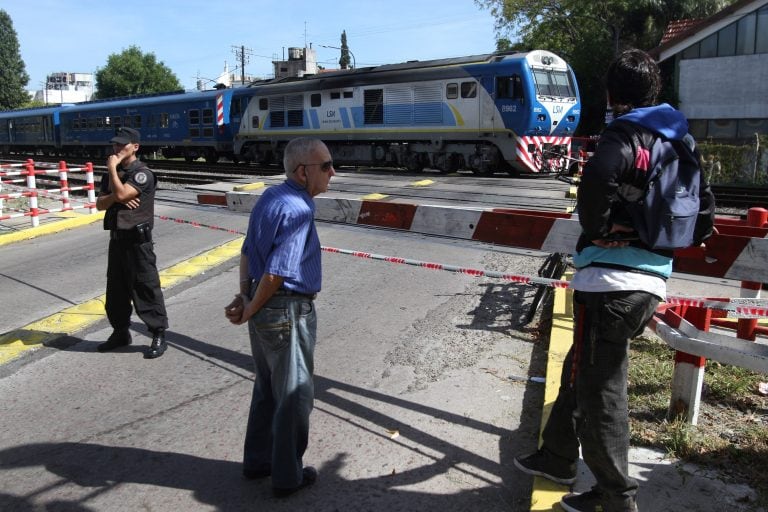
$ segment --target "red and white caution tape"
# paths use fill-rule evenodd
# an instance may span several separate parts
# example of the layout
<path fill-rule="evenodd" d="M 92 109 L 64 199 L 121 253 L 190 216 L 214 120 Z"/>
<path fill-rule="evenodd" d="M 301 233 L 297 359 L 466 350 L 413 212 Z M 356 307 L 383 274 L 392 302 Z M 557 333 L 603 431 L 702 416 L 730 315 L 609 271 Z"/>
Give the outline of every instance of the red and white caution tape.
<path fill-rule="evenodd" d="M 323 252 L 348 255 L 365 259 L 384 261 L 389 263 L 409 265 L 432 270 L 439 270 L 468 275 L 474 277 L 488 277 L 523 284 L 545 286 L 556 288 L 568 288 L 568 281 L 532 276 L 521 275 L 442 264 L 352 250 L 321 246 Z M 768 299 L 749 299 L 750 304 L 742 304 L 734 302 L 682 296 L 668 296 L 666 300 L 667 304 L 723 310 L 733 313 L 735 317 L 768 318 L 768 307 L 761 304 L 768 304 Z M 157 218 L 183 224 L 187 224 L 200 228 L 205 228 L 223 231 L 234 234 L 245 235 L 241 231 L 209 225 L 187 220 L 157 215 Z"/>

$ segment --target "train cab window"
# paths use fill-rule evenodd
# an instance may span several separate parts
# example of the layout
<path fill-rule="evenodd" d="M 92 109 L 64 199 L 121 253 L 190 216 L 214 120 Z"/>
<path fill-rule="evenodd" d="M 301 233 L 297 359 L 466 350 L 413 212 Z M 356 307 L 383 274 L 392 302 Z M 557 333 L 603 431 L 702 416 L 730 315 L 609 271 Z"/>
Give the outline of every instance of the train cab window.
<path fill-rule="evenodd" d="M 454 99 L 458 98 L 458 84 L 456 83 L 448 83 L 446 86 L 446 98 L 449 99 Z"/>
<path fill-rule="evenodd" d="M 161 113 L 160 116 L 160 128 L 168 128 L 169 126 L 169 114 L 167 113 Z"/>
<path fill-rule="evenodd" d="M 508 77 L 497 77 L 496 86 L 496 95 L 498 99 L 516 99 L 520 100 L 524 99 L 524 95 L 521 77 L 518 75 L 513 75 Z"/>
<path fill-rule="evenodd" d="M 477 96 L 477 83 L 473 81 L 471 82 L 461 82 L 461 98 L 473 98 Z"/>
<path fill-rule="evenodd" d="M 337 100 L 341 98 L 341 94 L 340 91 L 334 91 L 330 93 L 330 99 L 335 100 L 333 99 Z"/>
<path fill-rule="evenodd" d="M 364 124 L 383 124 L 384 120 L 383 109 L 384 92 L 383 89 L 368 89 L 364 91 Z"/>
<path fill-rule="evenodd" d="M 344 91 L 343 93 L 343 97 L 346 99 L 353 98 L 353 91 Z"/>
<path fill-rule="evenodd" d="M 195 125 L 200 124 L 200 114 L 199 110 L 195 109 L 191 109 L 188 113 L 188 117 L 190 125 Z"/>
<path fill-rule="evenodd" d="M 320 107 L 321 105 L 321 94 L 317 93 L 316 94 L 312 94 L 310 97 L 310 102 L 312 107 Z"/>
<path fill-rule="evenodd" d="M 260 98 L 259 103 L 259 109 L 262 110 L 268 110 L 269 106 L 269 102 L 267 98 Z"/>
<path fill-rule="evenodd" d="M 561 71 L 534 70 L 533 75 L 537 93 L 538 95 L 564 97 L 571 97 L 575 96 L 568 73 Z"/>
<path fill-rule="evenodd" d="M 213 124 L 214 119 L 213 110 L 214 109 L 203 109 L 202 122 L 207 125 Z"/>

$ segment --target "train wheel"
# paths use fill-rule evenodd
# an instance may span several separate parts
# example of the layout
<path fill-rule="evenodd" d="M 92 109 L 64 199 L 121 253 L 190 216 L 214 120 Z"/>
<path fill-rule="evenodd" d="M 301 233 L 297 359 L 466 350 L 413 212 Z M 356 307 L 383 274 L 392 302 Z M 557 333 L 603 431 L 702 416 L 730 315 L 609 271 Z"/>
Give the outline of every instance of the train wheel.
<path fill-rule="evenodd" d="M 207 151 L 205 155 L 205 159 L 206 163 L 210 164 L 214 164 L 218 162 L 219 158 L 219 155 L 213 150 L 209 150 L 211 151 Z"/>
<path fill-rule="evenodd" d="M 411 172 L 422 172 L 424 168 L 423 160 L 420 154 L 416 153 L 406 153 L 404 160 L 404 164 L 407 170 Z"/>

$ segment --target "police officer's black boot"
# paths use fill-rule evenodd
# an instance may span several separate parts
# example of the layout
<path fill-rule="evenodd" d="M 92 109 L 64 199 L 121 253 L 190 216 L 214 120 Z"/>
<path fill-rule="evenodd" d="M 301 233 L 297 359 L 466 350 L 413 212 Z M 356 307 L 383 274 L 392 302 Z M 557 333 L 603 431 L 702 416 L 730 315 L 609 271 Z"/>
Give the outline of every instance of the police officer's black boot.
<path fill-rule="evenodd" d="M 166 351 L 167 347 L 167 343 L 165 339 L 165 334 L 163 330 L 161 330 L 153 334 L 153 338 L 150 347 L 144 356 L 147 359 L 151 359 L 160 357 Z"/>
<path fill-rule="evenodd" d="M 106 342 L 102 343 L 97 346 L 97 350 L 100 352 L 105 352 L 124 346 L 130 345 L 132 342 L 132 338 L 128 327 L 123 329 L 115 329 Z"/>

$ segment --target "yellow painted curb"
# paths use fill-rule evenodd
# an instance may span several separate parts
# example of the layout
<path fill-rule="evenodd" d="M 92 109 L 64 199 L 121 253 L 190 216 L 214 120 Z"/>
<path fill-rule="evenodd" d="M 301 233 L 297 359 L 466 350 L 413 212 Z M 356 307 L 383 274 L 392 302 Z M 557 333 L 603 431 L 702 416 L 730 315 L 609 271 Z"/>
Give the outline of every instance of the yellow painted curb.
<path fill-rule="evenodd" d="M 75 333 L 100 320 L 104 317 L 105 294 L 86 302 L 68 308 L 16 330 L 0 335 L 0 365 L 15 359 L 25 352 L 37 349 L 57 338 Z M 243 237 L 239 237 L 231 241 L 165 269 L 160 272 L 161 285 L 165 290 L 187 279 L 200 274 L 240 254 Z"/>
<path fill-rule="evenodd" d="M 552 317 L 552 325 L 549 345 L 543 408 L 542 409 L 541 432 L 545 426 L 559 391 L 560 379 L 563 363 L 572 343 L 573 327 L 573 294 L 571 290 L 556 288 L 555 293 Z M 535 477 L 531 499 L 531 511 L 541 511 L 560 510 L 553 508 L 568 491 L 568 486 L 560 485 L 540 477 Z M 565 279 L 570 280 L 572 274 L 566 274 Z"/>
<path fill-rule="evenodd" d="M 374 194 L 369 194 L 361 197 L 363 198 L 360 199 L 367 200 L 379 200 L 388 197 L 388 195 L 385 195 L 377 193 L 372 193 Z"/>
<path fill-rule="evenodd" d="M 81 214 L 73 212 L 63 212 L 55 215 L 64 219 L 43 224 L 36 227 L 31 227 L 17 231 L 8 233 L 0 234 L 0 246 L 24 240 L 35 238 L 39 236 L 50 234 L 85 225 L 102 220 L 104 215 L 104 211 L 91 214 Z"/>
<path fill-rule="evenodd" d="M 569 188 L 565 195 L 566 198 L 577 198 L 577 193 L 578 187 L 569 187 Z"/>
<path fill-rule="evenodd" d="M 412 186 L 426 186 L 430 185 L 434 183 L 434 181 L 430 179 L 423 179 L 425 180 L 416 181 L 411 183 Z"/>
<path fill-rule="evenodd" d="M 254 183 L 234 186 L 232 190 L 235 191 L 246 191 L 258 189 L 262 188 L 265 186 L 264 182 L 256 182 Z"/>

